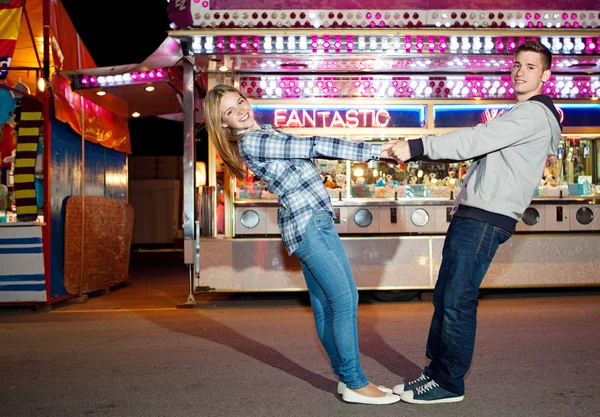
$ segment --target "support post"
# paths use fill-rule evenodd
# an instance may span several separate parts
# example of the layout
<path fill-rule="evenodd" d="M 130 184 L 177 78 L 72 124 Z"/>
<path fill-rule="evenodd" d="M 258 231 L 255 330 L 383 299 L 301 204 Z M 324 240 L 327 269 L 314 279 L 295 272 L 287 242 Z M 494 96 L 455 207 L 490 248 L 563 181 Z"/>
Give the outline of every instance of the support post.
<path fill-rule="evenodd" d="M 194 236 L 196 188 L 195 185 L 195 162 L 196 158 L 195 147 L 195 96 L 194 92 L 195 82 L 195 75 L 193 58 L 186 57 L 183 62 L 183 101 L 184 123 L 183 169 L 183 221 L 184 243 L 184 262 L 189 266 L 190 292 L 186 304 L 196 304 L 193 293 L 194 267 L 194 240 L 200 237 Z"/>

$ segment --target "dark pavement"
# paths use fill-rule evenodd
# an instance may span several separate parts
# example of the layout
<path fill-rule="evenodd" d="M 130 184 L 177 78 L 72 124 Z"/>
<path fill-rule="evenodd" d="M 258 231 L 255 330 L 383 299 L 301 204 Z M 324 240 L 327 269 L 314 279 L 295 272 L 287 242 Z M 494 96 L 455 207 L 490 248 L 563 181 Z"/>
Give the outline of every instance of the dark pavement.
<path fill-rule="evenodd" d="M 349 405 L 334 394 L 336 382 L 314 331 L 312 316 L 304 295 L 290 295 L 200 296 L 199 302 L 212 302 L 217 308 L 193 309 L 174 308 L 187 299 L 187 269 L 179 262 L 180 254 L 134 255 L 132 285 L 91 299 L 82 304 L 58 304 L 48 314 L 16 309 L 0 309 L 0 417 L 97 416 L 216 416 L 486 416 L 537 416 L 541 417 L 600 416 L 599 388 L 600 297 L 598 289 L 542 292 L 500 293 L 481 299 L 474 363 L 468 376 L 465 399 L 462 403 L 422 406 L 400 403 L 387 406 Z M 415 301 L 392 303 L 363 302 L 359 308 L 360 342 L 365 372 L 373 382 L 390 386 L 418 376 L 425 363 L 424 346 L 432 310 L 431 302 Z M 362 294 L 363 301 L 373 300 L 369 294 Z"/>

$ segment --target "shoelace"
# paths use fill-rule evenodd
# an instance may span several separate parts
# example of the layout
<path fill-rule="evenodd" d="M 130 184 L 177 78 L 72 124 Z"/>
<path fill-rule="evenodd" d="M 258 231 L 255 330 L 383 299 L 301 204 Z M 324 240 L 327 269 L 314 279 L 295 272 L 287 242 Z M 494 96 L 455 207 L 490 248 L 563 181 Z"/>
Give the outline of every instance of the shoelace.
<path fill-rule="evenodd" d="M 424 385 L 416 388 L 417 395 L 422 395 L 431 390 L 440 386 L 433 380 L 432 380 L 430 381 Z"/>
<path fill-rule="evenodd" d="M 415 380 L 408 383 L 408 385 L 413 385 L 418 383 L 422 381 L 425 381 L 429 379 L 425 374 L 421 374 L 421 376 Z"/>

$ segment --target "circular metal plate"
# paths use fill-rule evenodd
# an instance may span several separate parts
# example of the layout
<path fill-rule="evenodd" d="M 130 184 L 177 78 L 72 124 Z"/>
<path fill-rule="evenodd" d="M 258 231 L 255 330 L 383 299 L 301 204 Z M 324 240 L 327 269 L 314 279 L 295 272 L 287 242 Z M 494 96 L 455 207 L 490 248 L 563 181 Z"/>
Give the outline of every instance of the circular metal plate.
<path fill-rule="evenodd" d="M 240 220 L 243 226 L 249 229 L 255 228 L 259 223 L 260 221 L 260 217 L 256 211 L 252 210 L 246 210 L 241 216 Z"/>
<path fill-rule="evenodd" d="M 422 227 L 426 226 L 429 222 L 430 218 L 428 213 L 425 209 L 419 208 L 418 208 L 411 213 L 411 220 L 414 225 L 418 227 Z"/>
<path fill-rule="evenodd" d="M 576 220 L 581 224 L 586 225 L 590 224 L 593 221 L 594 217 L 593 211 L 590 208 L 586 207 L 583 207 L 579 208 L 576 214 Z"/>
<path fill-rule="evenodd" d="M 355 223 L 360 227 L 367 227 L 371 225 L 373 218 L 372 214 L 369 210 L 365 209 L 360 209 L 355 213 L 354 218 Z"/>
<path fill-rule="evenodd" d="M 530 226 L 532 226 L 538 223 L 540 219 L 540 217 L 539 212 L 534 208 L 531 207 L 527 208 L 523 214 L 522 219 L 524 223 Z"/>

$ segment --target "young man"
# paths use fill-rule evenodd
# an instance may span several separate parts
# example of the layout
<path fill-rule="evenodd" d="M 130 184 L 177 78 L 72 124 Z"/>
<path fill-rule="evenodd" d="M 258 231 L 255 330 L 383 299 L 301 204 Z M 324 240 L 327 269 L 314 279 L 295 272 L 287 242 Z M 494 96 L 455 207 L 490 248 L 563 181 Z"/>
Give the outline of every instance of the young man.
<path fill-rule="evenodd" d="M 433 297 L 434 311 L 425 353 L 431 361 L 417 380 L 394 387 L 394 392 L 400 394 L 403 401 L 418 404 L 427 404 L 462 401 L 464 397 L 464 377 L 471 364 L 475 339 L 479 287 L 498 247 L 513 235 L 517 223 L 530 203 L 545 167 L 546 158 L 556 152 L 561 136 L 560 117 L 550 97 L 541 94 L 543 84 L 550 78 L 551 52 L 539 42 L 527 41 L 515 50 L 515 60 L 511 75 L 518 103 L 486 123 L 438 136 L 425 136 L 418 140 L 401 141 L 387 145 L 389 156 L 401 162 L 422 156 L 432 160 L 447 159 L 459 161 L 474 159 L 453 208 L 453 217 L 444 242 L 442 262 Z"/>

